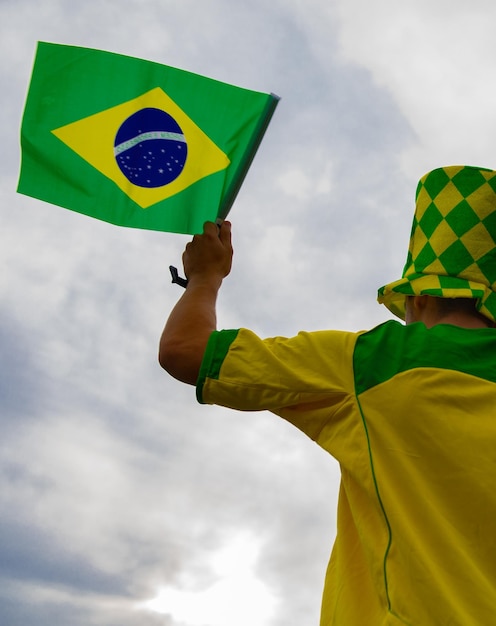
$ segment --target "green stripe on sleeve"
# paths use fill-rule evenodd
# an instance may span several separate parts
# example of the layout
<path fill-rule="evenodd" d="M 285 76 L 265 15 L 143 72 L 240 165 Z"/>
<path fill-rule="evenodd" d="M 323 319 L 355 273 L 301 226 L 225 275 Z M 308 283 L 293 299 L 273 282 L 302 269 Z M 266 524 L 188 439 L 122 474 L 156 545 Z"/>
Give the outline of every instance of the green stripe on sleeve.
<path fill-rule="evenodd" d="M 203 397 L 203 388 L 207 378 L 214 379 L 218 379 L 220 374 L 220 370 L 231 345 L 238 335 L 239 329 L 215 331 L 211 334 L 208 342 L 200 369 L 196 387 L 196 393 L 198 402 L 205 404 Z"/>

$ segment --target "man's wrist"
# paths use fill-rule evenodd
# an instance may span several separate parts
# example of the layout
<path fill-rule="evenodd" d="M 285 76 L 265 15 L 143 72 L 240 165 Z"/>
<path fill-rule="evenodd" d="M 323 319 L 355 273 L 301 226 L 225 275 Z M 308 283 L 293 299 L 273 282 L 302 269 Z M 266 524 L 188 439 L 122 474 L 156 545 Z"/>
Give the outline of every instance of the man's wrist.
<path fill-rule="evenodd" d="M 222 284 L 224 276 L 217 274 L 213 274 L 193 273 L 187 277 L 188 281 L 187 289 L 191 289 L 202 288 L 207 290 L 211 290 L 217 292 L 220 288 Z"/>

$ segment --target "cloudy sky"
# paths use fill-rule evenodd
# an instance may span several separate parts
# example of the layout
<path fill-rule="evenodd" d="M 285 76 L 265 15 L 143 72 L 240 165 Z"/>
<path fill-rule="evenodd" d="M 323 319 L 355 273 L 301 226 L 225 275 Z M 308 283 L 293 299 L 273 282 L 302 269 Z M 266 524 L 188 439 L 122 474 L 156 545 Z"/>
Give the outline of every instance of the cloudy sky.
<path fill-rule="evenodd" d="M 194 390 L 170 379 L 157 365 L 157 343 L 166 317 L 181 291 L 169 281 L 168 264 L 178 264 L 187 236 L 119 228 L 18 194 L 19 130 L 37 40 L 87 46 L 152 60 L 255 90 L 277 93 L 282 99 L 232 212 L 236 263 L 219 300 L 219 322 L 222 327 L 248 326 L 263 336 L 324 328 L 366 329 L 391 317 L 375 301 L 377 288 L 400 276 L 405 258 L 417 179 L 439 165 L 470 164 L 496 168 L 496 91 L 494 77 L 496 3 L 491 0 L 270 0 L 44 0 L 0 0 L 1 161 L 0 176 L 0 291 L 0 623 L 4 626 L 316 626 L 323 578 L 334 536 L 339 470 L 335 462 L 297 430 L 269 414 L 242 414 L 196 404 Z"/>

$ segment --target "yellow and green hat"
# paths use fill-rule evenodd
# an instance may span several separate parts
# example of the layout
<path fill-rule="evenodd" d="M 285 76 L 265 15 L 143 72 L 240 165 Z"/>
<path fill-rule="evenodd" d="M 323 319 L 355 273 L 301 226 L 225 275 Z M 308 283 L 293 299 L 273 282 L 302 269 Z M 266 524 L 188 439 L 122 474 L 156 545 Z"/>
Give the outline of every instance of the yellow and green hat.
<path fill-rule="evenodd" d="M 433 170 L 420 179 L 416 194 L 416 206 L 407 259 L 401 279 L 380 288 L 378 292 L 378 301 L 401 319 L 405 319 L 405 307 L 406 297 L 412 295 L 426 295 L 448 298 L 473 298 L 477 300 L 477 309 L 491 320 L 496 321 L 496 171 L 470 166 L 448 166 Z"/>

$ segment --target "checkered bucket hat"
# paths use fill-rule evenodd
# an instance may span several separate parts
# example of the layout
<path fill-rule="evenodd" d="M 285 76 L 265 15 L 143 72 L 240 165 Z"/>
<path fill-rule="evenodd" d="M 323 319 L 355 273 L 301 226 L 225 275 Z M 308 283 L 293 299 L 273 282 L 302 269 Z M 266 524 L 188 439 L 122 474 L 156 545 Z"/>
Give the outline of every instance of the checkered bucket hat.
<path fill-rule="evenodd" d="M 410 295 L 426 295 L 448 298 L 473 298 L 477 300 L 477 309 L 485 316 L 496 322 L 496 171 L 469 166 L 450 166 L 432 170 L 419 181 L 416 194 L 416 208 L 407 258 L 402 278 L 379 289 L 377 300 L 401 319 L 405 319 L 405 298 Z"/>

